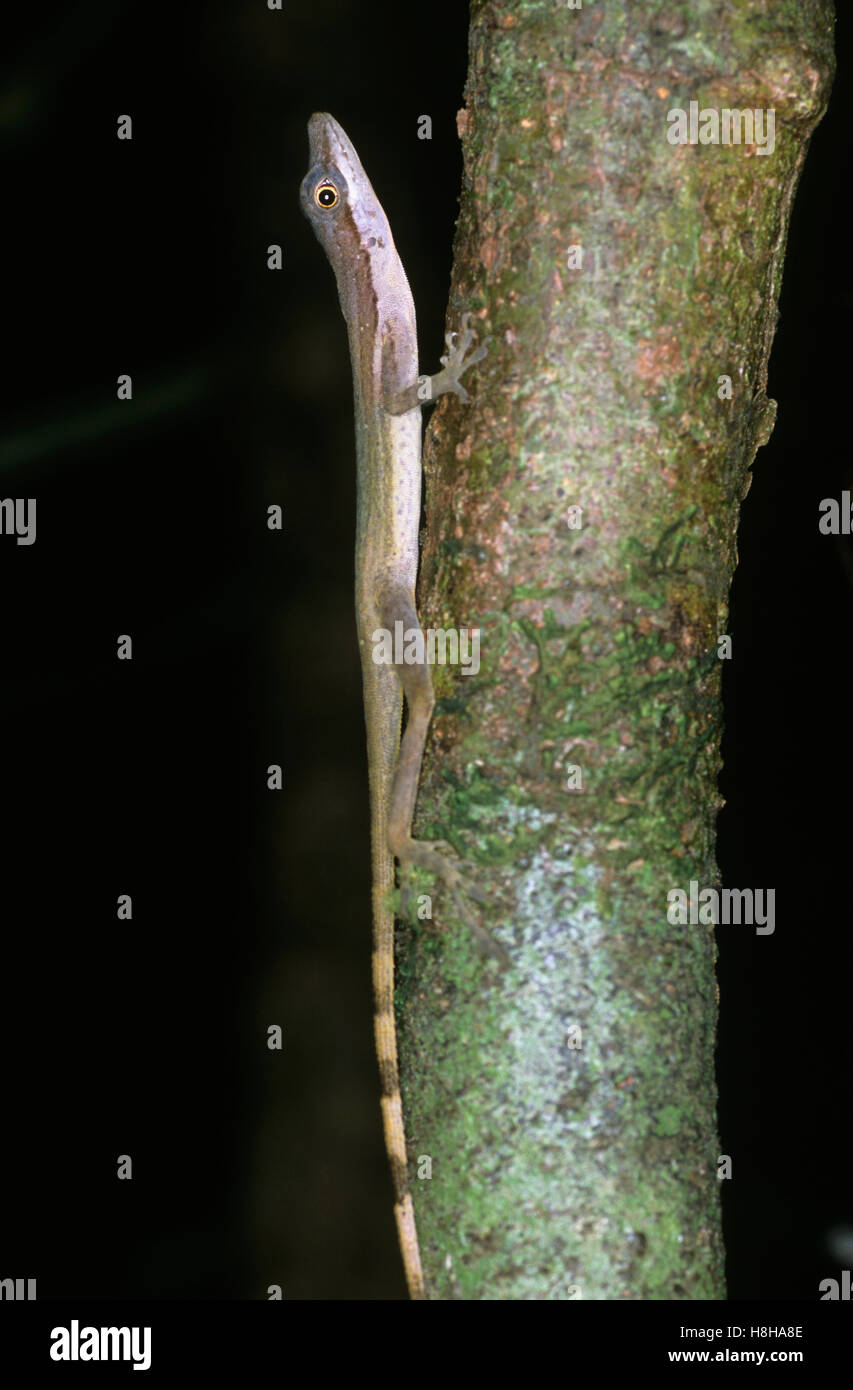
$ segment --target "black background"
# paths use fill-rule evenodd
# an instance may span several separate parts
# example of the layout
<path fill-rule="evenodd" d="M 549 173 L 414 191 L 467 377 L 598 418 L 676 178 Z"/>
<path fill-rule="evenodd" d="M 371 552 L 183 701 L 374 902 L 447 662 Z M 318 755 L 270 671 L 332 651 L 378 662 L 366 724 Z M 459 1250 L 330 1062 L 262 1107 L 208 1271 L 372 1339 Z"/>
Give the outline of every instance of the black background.
<path fill-rule="evenodd" d="M 461 164 L 455 127 L 466 66 L 466 7 L 436 0 L 413 38 L 394 3 L 314 3 L 271 15 L 261 3 L 176 6 L 88 1 L 52 17 L 36 8 L 8 27 L 0 76 L 0 135 L 5 173 L 5 335 L 0 495 L 38 498 L 36 545 L 0 544 L 2 853 L 3 1215 L 0 1276 L 38 1277 L 38 1297 L 262 1298 L 273 1283 L 289 1298 L 403 1298 L 372 1055 L 366 771 L 352 602 L 354 475 L 349 358 L 332 275 L 297 204 L 312 110 L 331 110 L 352 137 L 388 214 L 417 302 L 423 367 L 432 369 L 441 347 Z M 849 118 L 842 101 L 848 22 L 841 16 L 834 105 L 814 137 L 794 208 L 769 385 L 780 414 L 744 505 L 730 621 L 735 657 L 725 670 L 726 733 L 719 857 L 725 884 L 777 887 L 777 931 L 770 939 L 721 930 L 720 1147 L 734 1158 L 734 1180 L 723 1189 L 731 1298 L 815 1299 L 818 1282 L 839 1272 L 826 1232 L 853 1224 L 847 1129 L 851 1048 L 849 652 L 853 545 L 817 534 L 818 501 L 853 485 L 847 438 Z M 283 765 L 284 792 L 266 791 L 267 764 Z M 133 375 L 133 403 L 116 402 L 116 377 Z M 133 635 L 133 662 L 115 660 L 118 634 Z M 116 1181 L 117 1155 L 133 1155 L 133 1182 Z M 284 507 L 284 533 L 265 528 L 270 503 Z M 266 270 L 268 244 L 283 246 L 284 271 Z M 133 142 L 115 139 L 120 113 L 133 115 Z M 281 1054 L 264 1046 L 271 1023 L 285 1028 Z M 120 893 L 133 895 L 133 921 L 115 918 Z M 433 116 L 432 142 L 415 138 L 420 114 Z"/>

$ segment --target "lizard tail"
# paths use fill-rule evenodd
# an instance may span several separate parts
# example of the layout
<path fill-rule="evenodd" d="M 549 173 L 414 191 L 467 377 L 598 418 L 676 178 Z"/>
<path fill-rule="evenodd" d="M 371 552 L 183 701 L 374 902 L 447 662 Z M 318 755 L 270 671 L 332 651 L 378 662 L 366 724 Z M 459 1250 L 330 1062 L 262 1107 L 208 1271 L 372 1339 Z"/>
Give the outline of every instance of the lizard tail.
<path fill-rule="evenodd" d="M 413 1206 L 408 1177 L 407 1155 L 399 1077 L 394 1009 L 394 965 L 393 942 L 394 920 L 384 903 L 375 900 L 379 897 L 375 890 L 373 976 L 375 1003 L 375 1040 L 381 1080 L 381 1104 L 385 1142 L 391 1166 L 395 1200 L 395 1216 L 410 1298 L 423 1301 L 426 1296 Z M 393 860 L 389 866 L 393 872 Z"/>

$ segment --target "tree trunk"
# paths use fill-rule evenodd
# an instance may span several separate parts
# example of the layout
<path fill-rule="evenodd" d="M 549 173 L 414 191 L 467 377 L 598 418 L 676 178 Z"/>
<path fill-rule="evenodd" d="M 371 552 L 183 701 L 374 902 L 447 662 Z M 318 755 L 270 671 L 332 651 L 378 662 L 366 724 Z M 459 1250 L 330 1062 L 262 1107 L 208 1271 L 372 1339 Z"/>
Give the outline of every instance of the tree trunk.
<path fill-rule="evenodd" d="M 790 209 L 810 135 L 825 109 L 833 69 L 831 4 L 818 0 L 769 7 L 762 0 L 569 6 L 473 4 L 467 107 L 459 118 L 466 168 L 448 327 L 469 307 L 491 349 L 470 380 L 471 404 L 440 403 L 428 434 L 426 542 L 419 600 L 423 627 L 480 627 L 482 668 L 475 677 L 436 668 L 436 711 L 415 833 L 450 840 L 489 902 L 477 911 L 513 959 L 507 971 L 485 961 L 436 885 L 434 922 L 401 935 L 397 979 L 409 1154 L 432 1158 L 413 1194 L 431 1297 L 515 1299 L 695 1299 L 724 1297 L 714 1078 L 715 942 L 712 926 L 670 922 L 668 892 L 718 886 L 714 847 L 721 726 L 721 671 L 739 511 L 754 455 L 771 431 L 775 406 L 764 395 Z M 708 113 L 759 111 L 750 143 L 723 143 L 738 125 Z"/>

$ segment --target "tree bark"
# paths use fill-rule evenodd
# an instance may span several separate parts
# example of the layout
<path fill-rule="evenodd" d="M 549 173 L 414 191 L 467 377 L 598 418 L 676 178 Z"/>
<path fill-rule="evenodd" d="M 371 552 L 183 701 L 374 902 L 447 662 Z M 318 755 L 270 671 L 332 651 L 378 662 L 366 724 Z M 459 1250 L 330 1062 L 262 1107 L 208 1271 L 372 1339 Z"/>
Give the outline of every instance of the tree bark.
<path fill-rule="evenodd" d="M 400 935 L 397 985 L 409 1154 L 432 1159 L 413 1195 L 431 1297 L 485 1299 L 692 1299 L 724 1297 L 716 1124 L 714 930 L 668 921 L 669 890 L 717 886 L 714 844 L 721 729 L 721 652 L 739 513 L 754 455 L 771 431 L 775 405 L 764 395 L 791 204 L 811 133 L 825 109 L 833 71 L 831 3 L 819 0 L 769 6 L 763 0 L 568 6 L 507 2 L 473 4 L 466 110 L 459 115 L 466 170 L 447 327 L 468 307 L 491 351 L 470 378 L 471 403 L 440 403 L 428 431 L 426 539 L 419 604 L 424 627 L 480 627 L 482 667 L 476 677 L 436 668 L 438 698 L 415 833 L 450 840 L 489 902 L 478 913 L 513 958 L 507 971 L 485 961 L 436 885 L 434 922 Z M 775 146 L 669 143 L 669 112 L 703 108 L 775 111 Z"/>

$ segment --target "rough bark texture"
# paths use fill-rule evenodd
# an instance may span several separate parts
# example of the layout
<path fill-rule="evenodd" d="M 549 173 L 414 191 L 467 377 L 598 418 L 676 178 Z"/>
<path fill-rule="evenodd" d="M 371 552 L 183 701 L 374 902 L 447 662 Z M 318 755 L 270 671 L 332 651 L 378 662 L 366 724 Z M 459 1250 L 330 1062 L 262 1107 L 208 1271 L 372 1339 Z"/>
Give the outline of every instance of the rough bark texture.
<path fill-rule="evenodd" d="M 739 509 L 755 453 L 773 425 L 765 389 L 790 208 L 810 135 L 825 108 L 832 71 L 832 6 L 822 0 L 653 0 L 625 5 L 473 4 L 467 108 L 460 119 L 466 170 L 448 326 L 471 307 L 492 347 L 471 381 L 471 405 L 441 404 L 429 432 L 427 508 L 429 523 L 420 594 L 424 626 L 480 626 L 483 664 L 476 678 L 436 669 L 439 702 L 419 804 L 417 833 L 450 839 L 490 899 L 481 915 L 513 956 L 508 972 L 484 961 L 435 888 L 435 921 L 401 936 L 398 991 L 410 1155 L 432 1157 L 432 1177 L 414 1183 L 418 1224 L 432 1298 L 611 1299 L 724 1297 L 715 1112 L 715 941 L 711 928 L 668 924 L 667 891 L 717 885 L 714 845 L 721 722 L 719 635 L 725 633 Z M 667 143 L 667 111 L 700 107 L 775 109 L 776 150 Z M 581 766 L 583 791 L 566 790 L 570 765 Z M 566 268 L 570 246 L 583 247 L 583 269 Z M 733 399 L 718 398 L 720 376 L 732 377 Z M 582 529 L 567 526 L 569 506 L 582 507 Z M 580 1048 L 566 1042 L 573 1026 L 583 1030 Z"/>

